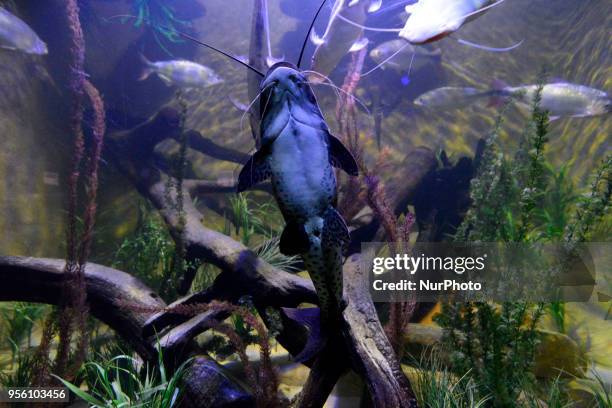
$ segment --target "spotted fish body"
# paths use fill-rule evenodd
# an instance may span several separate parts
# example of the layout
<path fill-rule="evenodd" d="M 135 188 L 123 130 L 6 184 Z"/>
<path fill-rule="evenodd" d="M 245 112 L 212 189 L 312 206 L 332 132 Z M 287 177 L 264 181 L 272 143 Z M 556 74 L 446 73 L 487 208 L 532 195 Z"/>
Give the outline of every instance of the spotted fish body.
<path fill-rule="evenodd" d="M 27 24 L 17 17 L 0 6 L 0 48 L 16 50 L 31 54 L 40 55 L 44 55 L 48 53 L 47 46 Z"/>
<path fill-rule="evenodd" d="M 331 135 L 312 91 L 305 78 L 293 65 L 284 62 L 272 66 L 260 86 L 262 93 L 260 106 L 262 143 L 260 148 L 245 165 L 239 176 L 238 190 L 242 191 L 270 177 L 275 198 L 287 224 L 280 241 L 280 252 L 290 255 L 300 254 L 315 286 L 319 299 L 322 323 L 329 324 L 337 318 L 343 306 L 342 295 L 342 252 L 350 238 L 345 222 L 334 207 L 336 200 L 336 180 L 333 166 L 340 167 L 352 175 L 357 175 L 358 170 L 354 159 L 338 139 Z"/>
<path fill-rule="evenodd" d="M 139 80 L 144 80 L 154 73 L 168 86 L 174 85 L 183 88 L 203 88 L 221 83 L 223 80 L 210 68 L 191 61 L 183 60 L 176 60 L 153 62 L 149 61 L 143 56 L 142 58 L 145 68 Z"/>

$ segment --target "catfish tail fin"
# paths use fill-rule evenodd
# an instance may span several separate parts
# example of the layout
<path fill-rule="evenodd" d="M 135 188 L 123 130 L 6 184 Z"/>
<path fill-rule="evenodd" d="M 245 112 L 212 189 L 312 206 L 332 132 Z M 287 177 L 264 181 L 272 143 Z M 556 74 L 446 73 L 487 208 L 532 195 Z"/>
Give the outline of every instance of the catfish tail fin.
<path fill-rule="evenodd" d="M 311 360 L 318 355 L 327 343 L 327 332 L 321 328 L 321 317 L 320 308 L 281 308 L 286 317 L 287 317 L 306 329 L 307 333 L 306 343 L 300 352 L 294 356 L 294 361 L 301 363 Z"/>

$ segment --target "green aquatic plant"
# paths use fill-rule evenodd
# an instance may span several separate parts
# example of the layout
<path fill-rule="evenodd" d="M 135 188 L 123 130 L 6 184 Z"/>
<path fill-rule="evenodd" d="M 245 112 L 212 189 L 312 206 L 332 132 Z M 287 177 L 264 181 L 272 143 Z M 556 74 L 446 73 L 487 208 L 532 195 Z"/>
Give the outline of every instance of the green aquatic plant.
<path fill-rule="evenodd" d="M 130 18 L 134 20 L 134 26 L 138 28 L 145 26 L 150 28 L 158 45 L 168 54 L 172 55 L 165 45 L 165 42 L 176 43 L 182 42 L 181 32 L 191 27 L 191 22 L 178 18 L 175 8 L 172 0 L 134 0 L 132 12 L 135 16 L 123 17 L 124 23 Z"/>
<path fill-rule="evenodd" d="M 189 268 L 197 268 L 197 266 L 190 264 L 186 258 L 186 249 L 184 239 L 184 232 L 186 225 L 186 218 L 184 209 L 185 193 L 183 186 L 187 164 L 187 157 L 188 139 L 184 130 L 188 112 L 187 104 L 181 91 L 176 94 L 177 101 L 179 108 L 179 127 L 180 131 L 179 142 L 179 150 L 177 155 L 171 160 L 170 171 L 172 177 L 168 177 L 165 189 L 165 198 L 169 206 L 176 212 L 178 220 L 177 233 L 171 267 L 163 270 L 164 274 L 159 290 L 162 297 L 166 299 L 170 299 L 175 298 L 179 290 L 177 282 L 184 276 Z"/>
<path fill-rule="evenodd" d="M 563 380 L 560 375 L 549 382 L 540 386 L 541 389 L 539 393 L 535 392 L 526 392 L 523 397 L 524 402 L 523 405 L 529 408 L 568 408 L 576 406 L 567 395 L 566 386 L 566 380 Z"/>
<path fill-rule="evenodd" d="M 444 342 L 452 352 L 451 357 L 453 372 L 460 374 L 468 372 L 478 388 L 478 395 L 491 397 L 489 405 L 496 407 L 508 407 L 513 405 L 524 390 L 532 386 L 535 381 L 532 371 L 538 339 L 536 327 L 544 311 L 544 305 L 521 302 L 507 302 L 499 305 L 485 302 L 469 302 L 465 303 L 443 303 L 441 314 L 435 319 L 446 331 Z M 534 98 L 531 117 L 527 124 L 522 143 L 513 160 L 507 160 L 497 143 L 505 112 L 512 102 L 508 102 L 497 118 L 495 126 L 485 141 L 477 174 L 471 185 L 472 204 L 462 224 L 458 229 L 455 238 L 459 241 L 504 242 L 529 242 L 538 238 L 540 214 L 539 209 L 547 188 L 547 177 L 544 154 L 548 131 L 548 114 L 540 109 L 542 86 L 539 86 Z"/>
<path fill-rule="evenodd" d="M 141 279 L 148 285 L 156 289 L 160 288 L 163 277 L 167 274 L 167 270 L 171 269 L 175 248 L 174 242 L 163 223 L 155 213 L 143 203 L 139 207 L 139 220 L 135 231 L 125 238 L 114 255 L 112 266 L 132 274 Z"/>
<path fill-rule="evenodd" d="M 448 369 L 438 354 L 435 350 L 429 350 L 421 355 L 421 359 L 417 361 L 413 359 L 411 365 L 416 368 L 415 375 L 414 388 L 419 407 L 430 408 L 476 408 L 485 407 L 490 398 L 486 396 L 484 397 L 479 397 L 477 388 L 473 380 L 468 372 L 461 376 L 456 375 Z"/>
<path fill-rule="evenodd" d="M 612 192 L 612 155 L 608 155 L 601 163 L 593 173 L 591 177 L 590 189 L 582 196 L 578 200 L 577 208 L 570 222 L 565 229 L 564 241 L 569 243 L 574 242 L 583 242 L 588 239 L 590 233 L 597 225 L 601 221 L 610 213 Z"/>
<path fill-rule="evenodd" d="M 578 196 L 575 192 L 575 188 L 569 176 L 568 166 L 563 166 L 558 170 L 554 169 L 551 165 L 547 165 L 547 169 L 549 183 L 546 188 L 542 204 L 538 210 L 537 216 L 539 233 L 538 240 L 554 241 L 558 241 L 563 237 L 566 228 L 569 224 L 571 215 L 578 198 Z"/>
<path fill-rule="evenodd" d="M 0 384 L 4 389 L 14 387 L 23 387 L 24 385 L 28 385 L 33 377 L 36 366 L 34 359 L 34 355 L 30 349 L 18 348 L 14 357 L 14 369 L 10 370 L 6 369 L 0 370 Z"/>
<path fill-rule="evenodd" d="M 595 406 L 597 408 L 608 408 L 612 407 L 612 385 L 604 381 L 600 374 L 593 370 L 593 378 L 586 381 L 586 387 L 589 392 L 593 395 Z"/>
<path fill-rule="evenodd" d="M 532 105 L 532 112 L 518 149 L 510 159 L 500 148 L 497 142 L 505 111 L 512 101 L 507 104 L 498 117 L 494 129 L 485 140 L 477 174 L 471 184 L 471 206 L 455 237 L 456 241 L 509 242 L 564 242 L 570 246 L 587 239 L 590 231 L 609 213 L 611 185 L 610 177 L 611 159 L 607 158 L 595 172 L 590 190 L 582 197 L 577 197 L 566 166 L 556 171 L 545 159 L 545 149 L 548 139 L 548 113 L 540 108 L 542 86 L 538 86 Z M 548 304 L 506 303 L 496 305 L 491 303 L 473 302 L 462 304 L 444 304 L 437 320 L 447 331 L 444 342 L 452 351 L 452 367 L 457 374 L 469 371 L 481 395 L 491 395 L 491 406 L 500 407 L 512 406 L 520 395 L 524 395 L 536 385 L 532 371 L 538 337 L 535 329 L 544 311 L 548 310 L 559 331 L 565 332 L 565 302 L 560 301 Z M 565 406 L 564 398 L 552 384 L 547 406 Z"/>
<path fill-rule="evenodd" d="M 472 203 L 463 221 L 456 231 L 455 239 L 461 241 L 471 241 L 492 242 L 499 240 L 507 241 L 512 233 L 508 223 L 511 211 L 509 203 L 515 200 L 515 189 L 512 183 L 511 170 L 498 145 L 499 136 L 504 120 L 504 115 L 511 105 L 508 101 L 498 115 L 493 129 L 484 140 L 484 150 L 480 158 L 477 176 L 471 182 L 470 192 Z"/>
<path fill-rule="evenodd" d="M 77 385 L 64 379 L 57 377 L 70 391 L 93 407 L 100 408 L 139 407 L 164 408 L 171 408 L 179 405 L 182 391 L 181 384 L 182 379 L 192 360 L 187 360 L 171 373 L 166 369 L 161 348 L 158 344 L 158 361 L 152 365 L 145 363 L 130 355 L 122 354 L 111 357 L 100 355 L 100 361 L 88 361 L 81 371 L 88 391 L 84 391 Z"/>
<path fill-rule="evenodd" d="M 43 305 L 21 302 L 7 304 L 0 307 L 0 315 L 2 318 L 2 336 L 1 341 L 9 346 L 11 350 L 11 365 L 14 364 L 17 357 L 24 342 L 28 348 L 32 346 L 32 332 L 35 324 L 40 322 L 46 308 L 47 307 Z"/>
<path fill-rule="evenodd" d="M 547 306 L 547 310 L 553 321 L 557 329 L 561 333 L 566 333 L 566 328 L 565 323 L 566 313 L 565 302 L 561 301 L 556 301 L 554 302 L 550 302 Z"/>
<path fill-rule="evenodd" d="M 277 234 L 272 225 L 278 224 L 278 212 L 272 202 L 268 201 L 262 203 L 258 203 L 250 197 L 249 193 L 240 193 L 230 198 L 231 220 L 234 226 L 235 232 L 240 238 L 243 244 L 248 246 L 252 244 L 252 240 L 255 234 L 268 236 Z"/>
<path fill-rule="evenodd" d="M 445 329 L 444 343 L 451 352 L 452 371 L 458 374 L 469 372 L 476 385 L 480 397 L 491 396 L 490 405 L 496 407 L 511 407 L 523 390 L 530 388 L 534 382 L 533 369 L 536 347 L 539 341 L 536 326 L 543 313 L 543 305 L 532 306 L 526 303 L 508 302 L 498 305 L 481 302 L 443 303 L 441 314 L 436 317 L 436 321 Z"/>
<path fill-rule="evenodd" d="M 299 266 L 300 260 L 298 256 L 288 256 L 281 253 L 279 248 L 280 236 L 276 235 L 268 239 L 261 244 L 254 248 L 254 252 L 258 255 L 257 256 L 273 266 L 281 270 L 292 273 L 298 272 L 300 270 Z"/>

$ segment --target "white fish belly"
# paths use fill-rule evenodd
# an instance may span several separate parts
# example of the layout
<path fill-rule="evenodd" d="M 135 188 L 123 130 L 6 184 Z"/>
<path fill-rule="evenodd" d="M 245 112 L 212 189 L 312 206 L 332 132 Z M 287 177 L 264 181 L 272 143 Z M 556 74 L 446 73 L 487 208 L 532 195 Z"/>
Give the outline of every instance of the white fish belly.
<path fill-rule="evenodd" d="M 284 214 L 303 220 L 319 214 L 331 204 L 335 193 L 335 176 L 329 162 L 329 156 L 324 134 L 311 127 L 299 125 L 292 118 L 289 123 L 274 142 L 270 159 L 273 187 Z"/>

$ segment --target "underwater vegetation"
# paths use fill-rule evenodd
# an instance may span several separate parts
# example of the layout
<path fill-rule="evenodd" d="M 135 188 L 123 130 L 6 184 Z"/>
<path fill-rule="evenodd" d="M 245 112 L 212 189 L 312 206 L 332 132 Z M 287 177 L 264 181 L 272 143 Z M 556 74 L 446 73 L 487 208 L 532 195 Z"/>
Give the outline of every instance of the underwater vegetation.
<path fill-rule="evenodd" d="M 81 370 L 81 375 L 87 385 L 88 391 L 83 391 L 77 386 L 67 381 L 60 379 L 63 384 L 92 407 L 100 408 L 134 406 L 139 406 L 157 408 L 171 408 L 176 406 L 180 403 L 181 393 L 180 381 L 185 374 L 186 369 L 191 362 L 188 360 L 170 373 L 165 367 L 163 355 L 160 349 L 158 362 L 154 365 L 150 366 L 134 357 L 126 354 L 115 354 L 119 351 L 111 348 L 112 354 L 108 353 L 108 349 L 97 355 L 96 361 L 86 362 Z"/>
<path fill-rule="evenodd" d="M 175 43 L 183 41 L 180 34 L 192 26 L 189 20 L 178 18 L 175 8 L 175 2 L 166 0 L 134 0 L 132 5 L 134 16 L 123 18 L 124 22 L 133 21 L 134 27 L 146 27 L 150 28 L 158 45 L 168 54 L 172 55 L 166 45 L 168 42 Z"/>
<path fill-rule="evenodd" d="M 584 242 L 609 242 L 612 158 L 607 150 L 600 164 L 601 148 L 587 140 L 579 159 L 558 165 L 550 145 L 579 120 L 604 127 L 611 106 L 607 92 L 569 81 L 521 78 L 515 87 L 482 76 L 476 85 L 469 75 L 472 59 L 464 53 L 462 77 L 438 77 L 426 84 L 410 74 L 458 69 L 460 59 L 442 41 L 474 46 L 482 52 L 523 50 L 521 41 L 505 49 L 482 46 L 456 37 L 477 26 L 496 31 L 483 16 L 502 12 L 506 1 L 317 1 L 311 15 L 298 15 L 299 58 L 282 62 L 271 38 L 270 22 L 287 20 L 264 0 L 253 0 L 248 57 L 234 56 L 244 40 L 215 20 L 189 41 L 191 9 L 177 1 L 128 1 L 135 15 L 123 18 L 141 29 L 137 43 L 127 45 L 103 76 L 86 73 L 98 63 L 89 52 L 103 36 L 81 24 L 79 7 L 87 1 L 68 0 L 56 10 L 60 18 L 44 22 L 59 33 L 51 39 L 31 6 L 10 7 L 11 14 L 0 20 L 0 41 L 17 60 L 46 67 L 47 58 L 59 92 L 31 105 L 55 105 L 44 124 L 66 137 L 48 142 L 72 149 L 61 175 L 0 184 L 0 204 L 9 203 L 19 183 L 63 190 L 65 254 L 50 258 L 52 250 L 0 257 L 0 310 L 0 386 L 67 386 L 73 403 L 102 407 L 321 407 L 328 403 L 380 407 L 609 407 L 612 396 L 607 369 L 588 351 L 592 348 L 606 349 L 573 319 L 574 304 L 555 302 L 401 302 L 373 303 L 362 255 L 362 243 L 386 242 L 393 251 L 411 251 L 421 242 L 557 243 L 570 252 Z M 188 42 L 190 58 L 153 62 L 140 55 L 152 39 L 169 54 L 168 43 Z M 451 123 L 445 109 L 458 116 L 487 117 L 473 127 Z M 239 14 L 241 7 L 210 1 L 205 5 L 220 15 Z M 573 170 L 577 166 L 593 172 L 585 186 Z M 101 225 L 98 206 L 120 219 Z M 385 16 L 402 27 L 374 26 Z M 513 115 L 515 105 L 530 115 L 523 122 Z M 485 101 L 499 109 L 497 116 L 478 105 Z M 603 318 L 600 301 L 586 304 Z M 481 141 L 468 146 L 464 134 L 476 135 Z M 331 9 L 328 20 L 315 22 Z M 283 0 L 280 11 L 293 8 Z M 248 93 L 248 103 L 235 102 Z M 125 74 L 143 70 L 142 77 Z M 27 201 L 41 200 L 34 192 Z M 15 41 L 23 33 L 28 41 Z"/>
<path fill-rule="evenodd" d="M 518 149 L 510 161 L 500 149 L 497 139 L 503 113 L 498 118 L 494 129 L 485 140 L 477 174 L 471 183 L 472 205 L 455 235 L 455 239 L 488 242 L 564 242 L 569 248 L 573 244 L 587 240 L 590 227 L 609 215 L 612 180 L 610 176 L 612 157 L 608 156 L 595 171 L 591 188 L 580 201 L 566 178 L 566 168 L 555 169 L 545 160 L 544 151 L 549 138 L 549 113 L 541 105 L 544 84 L 537 88 L 532 101 L 532 113 Z M 435 321 L 448 331 L 445 337 L 445 344 L 451 352 L 452 367 L 459 374 L 466 373 L 474 381 L 476 396 L 489 398 L 489 403 L 496 407 L 513 406 L 523 393 L 534 386 L 533 368 L 535 363 L 535 352 L 541 336 L 537 331 L 538 323 L 548 308 L 559 330 L 564 333 L 564 302 L 532 304 L 508 301 L 499 305 L 479 302 L 463 303 L 445 303 Z"/>

